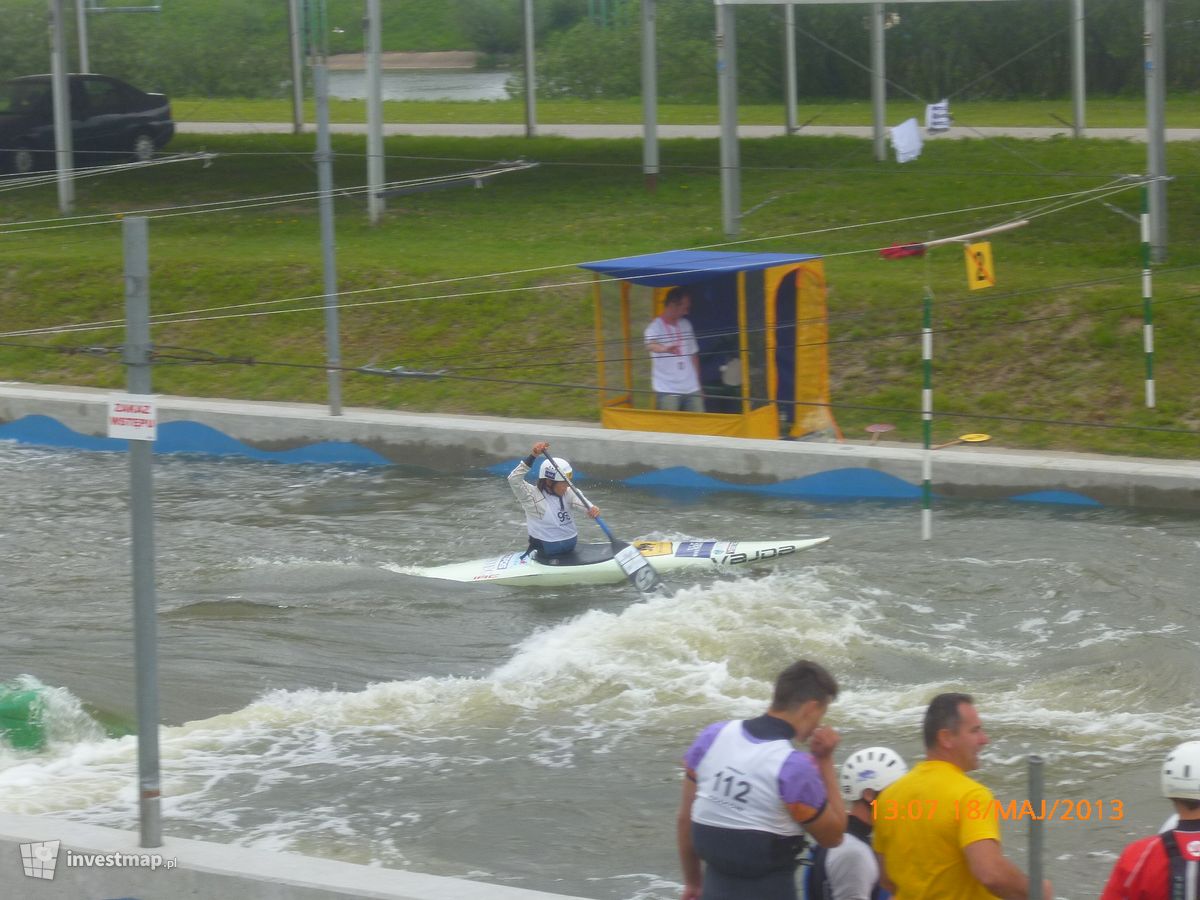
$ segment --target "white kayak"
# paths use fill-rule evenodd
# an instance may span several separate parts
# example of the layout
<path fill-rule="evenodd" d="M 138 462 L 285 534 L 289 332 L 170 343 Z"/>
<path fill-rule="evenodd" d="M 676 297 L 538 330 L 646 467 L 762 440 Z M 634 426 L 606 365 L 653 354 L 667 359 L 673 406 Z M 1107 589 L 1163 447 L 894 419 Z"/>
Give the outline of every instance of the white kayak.
<path fill-rule="evenodd" d="M 569 554 L 544 560 L 535 555 L 512 552 L 501 556 L 450 564 L 436 567 L 407 569 L 407 574 L 453 581 L 509 583 L 520 586 L 557 586 L 561 585 L 619 583 L 627 576 L 615 559 L 612 544 L 599 544 L 580 544 Z M 660 576 L 686 570 L 723 570 L 734 566 L 771 562 L 828 541 L 828 536 L 798 540 L 750 541 L 644 541 L 632 543 Z"/>

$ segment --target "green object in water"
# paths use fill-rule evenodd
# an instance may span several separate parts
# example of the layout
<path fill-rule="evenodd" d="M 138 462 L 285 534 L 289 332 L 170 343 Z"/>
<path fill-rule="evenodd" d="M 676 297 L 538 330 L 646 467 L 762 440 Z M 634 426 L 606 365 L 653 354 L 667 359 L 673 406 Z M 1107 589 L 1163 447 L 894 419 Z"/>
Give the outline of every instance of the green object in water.
<path fill-rule="evenodd" d="M 43 719 L 44 701 L 36 690 L 15 689 L 10 686 L 0 686 L 0 738 L 16 749 L 41 750 L 45 743 L 45 736 Z"/>

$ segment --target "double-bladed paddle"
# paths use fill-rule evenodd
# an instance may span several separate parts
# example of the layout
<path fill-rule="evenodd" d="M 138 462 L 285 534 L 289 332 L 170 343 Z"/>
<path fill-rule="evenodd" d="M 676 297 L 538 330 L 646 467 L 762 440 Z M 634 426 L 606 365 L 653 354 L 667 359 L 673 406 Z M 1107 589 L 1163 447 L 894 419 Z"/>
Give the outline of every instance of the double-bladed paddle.
<path fill-rule="evenodd" d="M 600 516 L 594 516 L 595 521 L 611 542 L 615 560 L 630 582 L 640 593 L 648 594 L 666 590 L 657 573 L 644 556 L 633 546 L 617 539 Z M 587 508 L 591 509 L 593 505 L 558 466 L 546 450 L 543 450 L 543 456 Z"/>

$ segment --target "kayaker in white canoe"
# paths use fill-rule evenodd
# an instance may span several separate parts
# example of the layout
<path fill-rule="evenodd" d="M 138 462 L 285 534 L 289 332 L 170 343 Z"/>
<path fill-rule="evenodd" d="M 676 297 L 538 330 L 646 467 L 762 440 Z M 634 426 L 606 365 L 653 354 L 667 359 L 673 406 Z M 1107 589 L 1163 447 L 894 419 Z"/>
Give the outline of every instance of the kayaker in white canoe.
<path fill-rule="evenodd" d="M 568 554 L 575 548 L 579 536 L 572 512 L 576 509 L 583 510 L 594 519 L 600 515 L 599 507 L 585 505 L 577 493 L 571 492 L 568 482 L 572 472 L 569 462 L 562 458 L 555 458 L 553 465 L 548 458 L 541 463 L 536 487 L 524 480 L 537 458 L 549 449 L 550 443 L 541 441 L 534 444 L 530 455 L 519 462 L 506 479 L 525 512 L 529 541 L 525 556 L 536 549 L 537 556 L 543 559 Z"/>

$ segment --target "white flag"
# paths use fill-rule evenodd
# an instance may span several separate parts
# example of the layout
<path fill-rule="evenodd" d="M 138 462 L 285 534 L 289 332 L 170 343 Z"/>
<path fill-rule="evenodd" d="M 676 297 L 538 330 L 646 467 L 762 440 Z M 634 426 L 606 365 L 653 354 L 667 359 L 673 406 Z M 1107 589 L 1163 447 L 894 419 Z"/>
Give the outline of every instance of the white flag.
<path fill-rule="evenodd" d="M 926 105 L 925 126 L 928 133 L 932 134 L 949 131 L 951 124 L 951 119 L 948 99 L 944 99 L 937 103 Z"/>
<path fill-rule="evenodd" d="M 897 163 L 904 163 L 918 158 L 923 148 L 923 141 L 916 118 L 911 118 L 890 130 L 890 139 L 896 154 Z"/>

